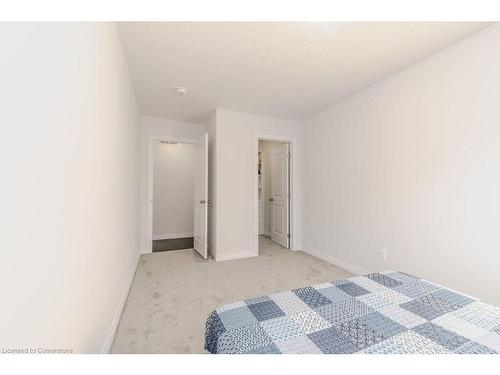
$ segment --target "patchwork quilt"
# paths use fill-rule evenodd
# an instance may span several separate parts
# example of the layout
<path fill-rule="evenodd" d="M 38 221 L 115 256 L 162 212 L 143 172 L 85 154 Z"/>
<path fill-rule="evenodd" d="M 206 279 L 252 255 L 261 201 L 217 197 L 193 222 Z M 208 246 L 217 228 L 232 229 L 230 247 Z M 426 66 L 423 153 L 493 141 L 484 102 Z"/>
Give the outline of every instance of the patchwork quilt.
<path fill-rule="evenodd" d="M 390 271 L 375 273 L 254 298 L 221 306 L 209 316 L 206 325 L 205 348 L 208 353 L 361 353 L 387 354 L 410 353 L 433 354 L 455 353 L 466 354 L 487 354 L 500 353 L 500 308 L 485 303 L 471 297 L 404 273 Z"/>

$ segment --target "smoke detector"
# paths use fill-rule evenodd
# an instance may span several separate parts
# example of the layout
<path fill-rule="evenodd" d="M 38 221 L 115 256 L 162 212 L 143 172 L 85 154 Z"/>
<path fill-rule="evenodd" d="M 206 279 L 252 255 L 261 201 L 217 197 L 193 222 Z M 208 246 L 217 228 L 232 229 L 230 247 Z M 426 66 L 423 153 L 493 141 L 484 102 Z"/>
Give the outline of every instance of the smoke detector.
<path fill-rule="evenodd" d="M 175 89 L 174 87 L 174 91 L 177 95 L 181 95 L 181 96 L 189 94 L 188 93 L 188 92 L 187 88 L 183 87 L 176 87 Z"/>

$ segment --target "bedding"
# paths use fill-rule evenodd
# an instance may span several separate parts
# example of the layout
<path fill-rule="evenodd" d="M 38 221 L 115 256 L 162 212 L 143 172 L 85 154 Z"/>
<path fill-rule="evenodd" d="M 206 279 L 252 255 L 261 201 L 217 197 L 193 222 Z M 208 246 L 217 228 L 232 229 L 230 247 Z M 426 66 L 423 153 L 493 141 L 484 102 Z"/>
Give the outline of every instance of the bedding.
<path fill-rule="evenodd" d="M 500 308 L 490 305 L 471 297 L 401 272 L 387 271 L 291 290 L 232 303 L 219 307 L 209 317 L 206 323 L 205 348 L 208 353 L 361 353 L 384 354 L 411 353 L 434 354 L 454 353 L 467 354 L 487 354 L 500 353 Z"/>

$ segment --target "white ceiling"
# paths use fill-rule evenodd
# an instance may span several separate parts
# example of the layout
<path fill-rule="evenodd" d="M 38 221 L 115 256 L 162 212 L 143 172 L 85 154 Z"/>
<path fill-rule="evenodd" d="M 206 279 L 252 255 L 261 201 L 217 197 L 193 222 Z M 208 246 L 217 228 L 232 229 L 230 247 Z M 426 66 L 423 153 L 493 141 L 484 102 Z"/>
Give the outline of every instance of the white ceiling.
<path fill-rule="evenodd" d="M 136 23 L 119 23 L 119 29 L 142 114 L 188 121 L 202 121 L 206 113 L 217 107 L 296 120 L 302 120 L 324 108 L 335 101 L 386 77 L 486 27 L 489 23 L 443 23 L 421 22 L 393 23 L 266 23 L 140 22 Z M 173 90 L 177 85 L 189 88 L 189 94 L 185 96 L 174 95 Z"/>

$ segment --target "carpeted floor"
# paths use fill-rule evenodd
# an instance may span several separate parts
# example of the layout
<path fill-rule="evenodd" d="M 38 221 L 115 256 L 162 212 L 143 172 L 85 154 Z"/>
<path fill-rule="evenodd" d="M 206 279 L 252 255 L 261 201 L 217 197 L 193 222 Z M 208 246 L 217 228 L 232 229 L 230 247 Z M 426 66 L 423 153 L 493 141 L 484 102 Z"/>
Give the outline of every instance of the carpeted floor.
<path fill-rule="evenodd" d="M 162 252 L 142 256 L 126 304 L 111 351 L 113 353 L 203 353 L 205 322 L 209 314 L 217 307 L 224 304 L 258 296 L 353 276 L 349 272 L 300 251 L 296 252 L 285 249 L 266 238 L 262 237 L 260 241 L 260 256 L 237 260 L 217 262 L 203 259 L 193 250 L 185 250 Z"/>

